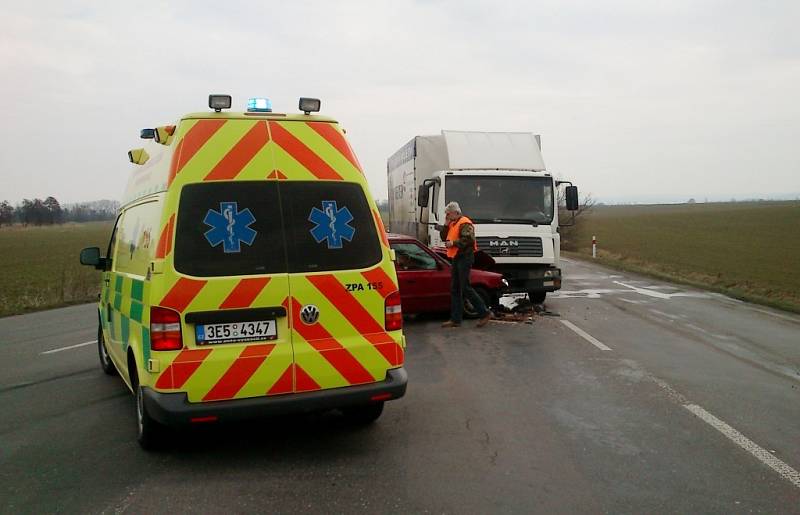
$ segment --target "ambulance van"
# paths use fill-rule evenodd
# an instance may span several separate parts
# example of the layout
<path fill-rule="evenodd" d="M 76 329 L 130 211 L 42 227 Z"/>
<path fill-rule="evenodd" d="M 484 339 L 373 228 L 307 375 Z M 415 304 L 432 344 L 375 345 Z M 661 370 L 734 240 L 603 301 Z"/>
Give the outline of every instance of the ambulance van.
<path fill-rule="evenodd" d="M 163 441 L 165 429 L 278 414 L 338 409 L 355 423 L 370 423 L 381 415 L 384 402 L 402 397 L 406 388 L 401 302 L 388 239 L 360 165 L 336 120 L 318 115 L 320 100 L 301 97 L 298 115 L 274 113 L 268 98 L 249 99 L 247 112 L 229 112 L 231 96 L 210 95 L 208 112 L 188 114 L 173 125 L 141 130 L 144 147 L 131 150 L 128 158 L 134 165 L 105 256 L 96 246 L 82 250 L 81 263 L 102 270 L 97 343 L 102 370 L 111 375 L 118 373 L 135 395 L 139 443 L 145 448 L 157 447 Z"/>

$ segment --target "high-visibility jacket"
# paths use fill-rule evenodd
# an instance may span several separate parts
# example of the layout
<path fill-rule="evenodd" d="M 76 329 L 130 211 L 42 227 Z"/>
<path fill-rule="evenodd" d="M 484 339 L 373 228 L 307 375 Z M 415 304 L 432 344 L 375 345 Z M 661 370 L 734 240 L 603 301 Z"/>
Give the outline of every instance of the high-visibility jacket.
<path fill-rule="evenodd" d="M 450 224 L 446 239 L 454 243 L 454 245 L 447 248 L 447 256 L 450 258 L 454 258 L 458 253 L 460 249 L 456 244 L 461 238 L 461 229 L 464 224 L 474 225 L 470 219 L 466 216 L 462 216 L 455 222 Z M 478 250 L 477 243 L 473 236 L 473 243 L 474 251 Z"/>

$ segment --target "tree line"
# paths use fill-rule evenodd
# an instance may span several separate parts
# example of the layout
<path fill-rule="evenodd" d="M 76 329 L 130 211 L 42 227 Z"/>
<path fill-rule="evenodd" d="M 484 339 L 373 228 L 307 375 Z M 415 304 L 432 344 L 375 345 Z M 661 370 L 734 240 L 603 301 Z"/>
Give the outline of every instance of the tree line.
<path fill-rule="evenodd" d="M 69 222 L 79 222 L 113 220 L 116 216 L 119 206 L 118 202 L 105 200 L 63 205 L 54 197 L 50 196 L 45 199 L 25 199 L 14 207 L 7 201 L 0 202 L 0 226 L 13 224 L 32 225 L 36 226 L 58 224 Z"/>

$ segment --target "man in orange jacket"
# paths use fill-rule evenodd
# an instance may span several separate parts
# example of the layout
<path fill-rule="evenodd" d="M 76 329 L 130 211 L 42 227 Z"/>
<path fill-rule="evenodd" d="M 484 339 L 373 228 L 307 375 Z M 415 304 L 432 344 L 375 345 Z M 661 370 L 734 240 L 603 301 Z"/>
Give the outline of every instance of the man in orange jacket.
<path fill-rule="evenodd" d="M 447 225 L 439 227 L 441 237 L 445 242 L 448 257 L 452 259 L 451 276 L 451 319 L 443 323 L 442 327 L 451 328 L 460 326 L 463 316 L 463 304 L 465 296 L 473 306 L 481 315 L 476 327 L 484 327 L 491 318 L 492 314 L 476 291 L 471 286 L 469 280 L 471 268 L 474 262 L 474 253 L 477 249 L 473 223 L 468 217 L 462 215 L 458 202 L 450 202 L 445 208 L 445 213 Z"/>

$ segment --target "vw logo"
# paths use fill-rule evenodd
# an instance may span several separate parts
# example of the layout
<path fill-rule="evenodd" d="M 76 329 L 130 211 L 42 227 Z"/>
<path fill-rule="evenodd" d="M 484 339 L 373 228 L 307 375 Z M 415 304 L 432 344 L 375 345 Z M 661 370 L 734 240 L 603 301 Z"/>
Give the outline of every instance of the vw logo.
<path fill-rule="evenodd" d="M 319 317 L 319 309 L 314 305 L 306 305 L 301 309 L 300 314 L 302 319 L 305 324 L 309 325 L 313 325 L 318 321 Z"/>

